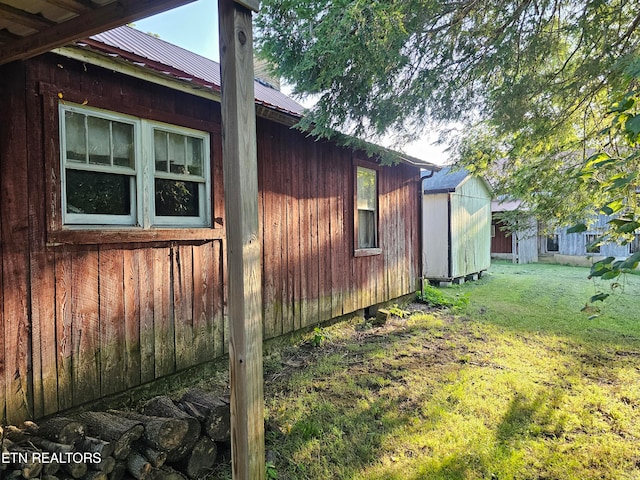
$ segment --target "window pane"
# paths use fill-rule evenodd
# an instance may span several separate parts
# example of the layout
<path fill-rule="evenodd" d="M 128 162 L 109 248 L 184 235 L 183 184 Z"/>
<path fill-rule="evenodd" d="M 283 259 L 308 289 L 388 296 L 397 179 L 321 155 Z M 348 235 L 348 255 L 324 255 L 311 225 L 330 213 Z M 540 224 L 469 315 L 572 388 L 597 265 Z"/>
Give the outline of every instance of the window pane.
<path fill-rule="evenodd" d="M 131 215 L 131 207 L 132 183 L 130 176 L 66 169 L 66 187 L 67 213 L 87 214 Z"/>
<path fill-rule="evenodd" d="M 87 123 L 88 127 L 89 163 L 101 165 L 111 165 L 110 156 L 110 122 L 104 119 L 95 117 L 88 117 Z"/>
<path fill-rule="evenodd" d="M 169 133 L 169 156 L 170 172 L 173 173 L 182 174 L 186 173 L 185 143 L 185 137 L 177 134 Z"/>
<path fill-rule="evenodd" d="M 155 179 L 155 210 L 156 216 L 183 216 L 187 217 L 191 216 L 195 217 L 199 216 L 199 184 L 195 182 L 187 182 L 178 180 L 160 179 Z"/>
<path fill-rule="evenodd" d="M 67 161 L 82 163 L 86 163 L 86 147 L 85 124 L 85 116 L 74 112 L 66 111 L 65 114 L 65 127 L 66 155 Z"/>
<path fill-rule="evenodd" d="M 376 198 L 377 194 L 376 181 L 376 171 L 374 170 L 358 167 L 357 170 L 357 208 L 361 209 L 376 210 Z"/>
<path fill-rule="evenodd" d="M 203 177 L 203 142 L 201 138 L 187 137 L 187 160 L 188 174 Z"/>
<path fill-rule="evenodd" d="M 132 168 L 134 168 L 134 158 L 133 154 L 134 150 L 133 145 L 133 125 L 117 122 L 112 122 L 113 144 L 113 159 L 114 165 Z"/>
<path fill-rule="evenodd" d="M 156 171 L 161 172 L 167 172 L 168 168 L 167 165 L 168 156 L 167 137 L 167 133 L 159 131 L 154 131 L 154 140 L 155 162 L 155 167 Z"/>
<path fill-rule="evenodd" d="M 358 248 L 373 248 L 377 247 L 376 236 L 375 215 L 375 211 L 367 210 L 358 210 Z"/>
<path fill-rule="evenodd" d="M 598 239 L 598 235 L 594 234 L 586 234 L 586 249 L 587 253 L 600 253 L 600 245 L 593 245 Z"/>

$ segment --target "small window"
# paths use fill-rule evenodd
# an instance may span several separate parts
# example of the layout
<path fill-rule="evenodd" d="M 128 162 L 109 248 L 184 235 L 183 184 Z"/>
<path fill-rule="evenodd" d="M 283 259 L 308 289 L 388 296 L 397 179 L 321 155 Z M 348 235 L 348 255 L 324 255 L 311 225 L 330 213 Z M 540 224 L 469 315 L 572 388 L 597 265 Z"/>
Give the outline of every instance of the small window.
<path fill-rule="evenodd" d="M 546 238 L 546 251 L 549 252 L 559 252 L 559 239 L 557 234 L 551 234 L 553 235 L 548 235 Z"/>
<path fill-rule="evenodd" d="M 600 252 L 600 246 L 597 242 L 599 238 L 599 236 L 595 234 L 586 234 L 586 252 L 589 253 L 594 253 L 599 254 Z"/>
<path fill-rule="evenodd" d="M 95 113 L 91 114 L 73 109 L 64 109 L 61 118 L 63 134 L 62 139 L 63 187 L 63 211 L 66 224 L 97 224 L 106 223 L 124 225 L 135 225 L 137 221 L 136 193 L 137 189 L 136 152 L 134 146 L 134 139 L 137 133 L 137 125 L 135 121 L 129 121 Z"/>
<path fill-rule="evenodd" d="M 149 227 L 156 226 L 182 227 L 210 226 L 211 213 L 210 209 L 209 138 L 206 133 L 84 107 L 60 104 L 63 221 L 65 225 L 112 225 Z"/>
<path fill-rule="evenodd" d="M 205 200 L 207 196 L 206 192 L 205 161 L 204 155 L 205 149 L 204 138 L 187 135 L 163 128 L 154 128 L 154 172 L 153 199 L 154 205 L 153 212 L 154 224 L 158 225 L 187 224 L 201 224 L 203 213 L 206 209 Z"/>
<path fill-rule="evenodd" d="M 640 234 L 634 234 L 634 239 L 630 242 L 629 246 L 629 250 L 630 254 L 640 252 Z"/>
<path fill-rule="evenodd" d="M 357 166 L 356 178 L 357 232 L 357 249 L 365 249 L 378 248 L 377 209 L 377 173 L 375 170 Z"/>

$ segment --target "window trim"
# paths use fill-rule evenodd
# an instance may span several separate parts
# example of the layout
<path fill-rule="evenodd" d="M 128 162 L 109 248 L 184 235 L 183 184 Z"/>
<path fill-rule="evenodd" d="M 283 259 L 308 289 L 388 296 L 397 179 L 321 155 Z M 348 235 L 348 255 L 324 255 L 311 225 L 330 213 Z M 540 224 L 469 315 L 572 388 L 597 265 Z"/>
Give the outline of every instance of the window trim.
<path fill-rule="evenodd" d="M 354 160 L 353 177 L 353 193 L 354 219 L 353 223 L 354 227 L 354 257 L 361 257 L 379 255 L 382 253 L 381 243 L 382 241 L 380 233 L 380 203 L 379 176 L 380 169 L 378 165 L 363 161 Z M 376 247 L 360 247 L 359 242 L 359 228 L 358 219 L 359 215 L 358 200 L 358 168 L 370 170 L 375 172 L 376 178 L 376 196 L 375 223 Z"/>
<path fill-rule="evenodd" d="M 57 105 L 58 113 L 58 126 L 60 185 L 61 231 L 81 231 L 124 230 L 133 232 L 143 230 L 213 229 L 211 161 L 210 132 L 133 116 L 108 110 L 60 101 Z M 132 214 L 126 215 L 67 214 L 66 171 L 69 164 L 66 158 L 66 141 L 65 114 L 67 110 L 112 121 L 131 124 L 134 128 L 133 138 L 134 144 L 134 171 L 125 167 L 105 167 L 93 165 L 86 169 L 72 164 L 71 169 L 131 175 L 135 179 L 132 189 L 135 200 L 132 199 Z M 201 180 L 196 178 L 196 182 L 204 185 L 199 196 L 199 217 L 155 216 L 155 173 L 153 131 L 157 129 L 202 139 L 203 174 Z M 52 237 L 65 236 L 49 232 Z M 198 233 L 194 237 L 202 237 Z"/>

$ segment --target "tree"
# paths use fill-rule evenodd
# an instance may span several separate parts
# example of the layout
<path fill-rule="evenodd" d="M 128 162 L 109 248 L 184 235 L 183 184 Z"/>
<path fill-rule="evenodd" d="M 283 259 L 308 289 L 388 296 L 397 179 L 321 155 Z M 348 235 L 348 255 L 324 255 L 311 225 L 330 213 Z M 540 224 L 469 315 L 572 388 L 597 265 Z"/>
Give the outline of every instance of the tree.
<path fill-rule="evenodd" d="M 331 137 L 336 130 L 372 141 L 391 135 L 400 144 L 419 135 L 425 127 L 454 121 L 464 125 L 453 136 L 453 158 L 473 171 L 488 172 L 497 180 L 497 190 L 527 202 L 530 211 L 554 225 L 574 223 L 602 210 L 618 215 L 637 215 L 635 196 L 639 186 L 634 170 L 638 168 L 637 145 L 615 132 L 634 130 L 637 120 L 625 120 L 637 106 L 628 104 L 637 86 L 640 52 L 640 10 L 634 0 L 387 0 L 264 0 L 258 20 L 258 50 L 277 67 L 277 72 L 301 95 L 316 95 L 320 99 L 299 126 L 315 135 Z M 623 188 L 627 197 L 624 209 L 615 210 L 615 197 Z M 631 231 L 621 235 L 614 221 L 609 237 L 625 242 Z M 610 112 L 610 106 L 619 99 L 630 110 Z M 609 161 L 592 155 L 607 152 Z M 612 115 L 618 115 L 606 130 Z"/>

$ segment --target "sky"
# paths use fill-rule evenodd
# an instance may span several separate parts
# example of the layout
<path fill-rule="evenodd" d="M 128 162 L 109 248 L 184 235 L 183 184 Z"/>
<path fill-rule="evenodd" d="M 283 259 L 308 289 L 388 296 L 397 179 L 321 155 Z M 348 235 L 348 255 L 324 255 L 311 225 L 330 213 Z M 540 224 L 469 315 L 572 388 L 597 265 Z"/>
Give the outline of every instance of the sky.
<path fill-rule="evenodd" d="M 135 28 L 144 32 L 156 34 L 164 40 L 219 62 L 217 0 L 198 0 L 194 2 L 158 15 L 134 22 Z M 427 161 L 438 164 L 444 164 L 449 163 L 448 154 L 443 150 L 447 147 L 432 145 L 436 138 L 435 133 L 409 145 L 405 146 L 404 151 L 408 154 Z M 299 103 L 308 106 L 304 101 Z M 283 90 L 287 94 L 286 86 Z"/>

